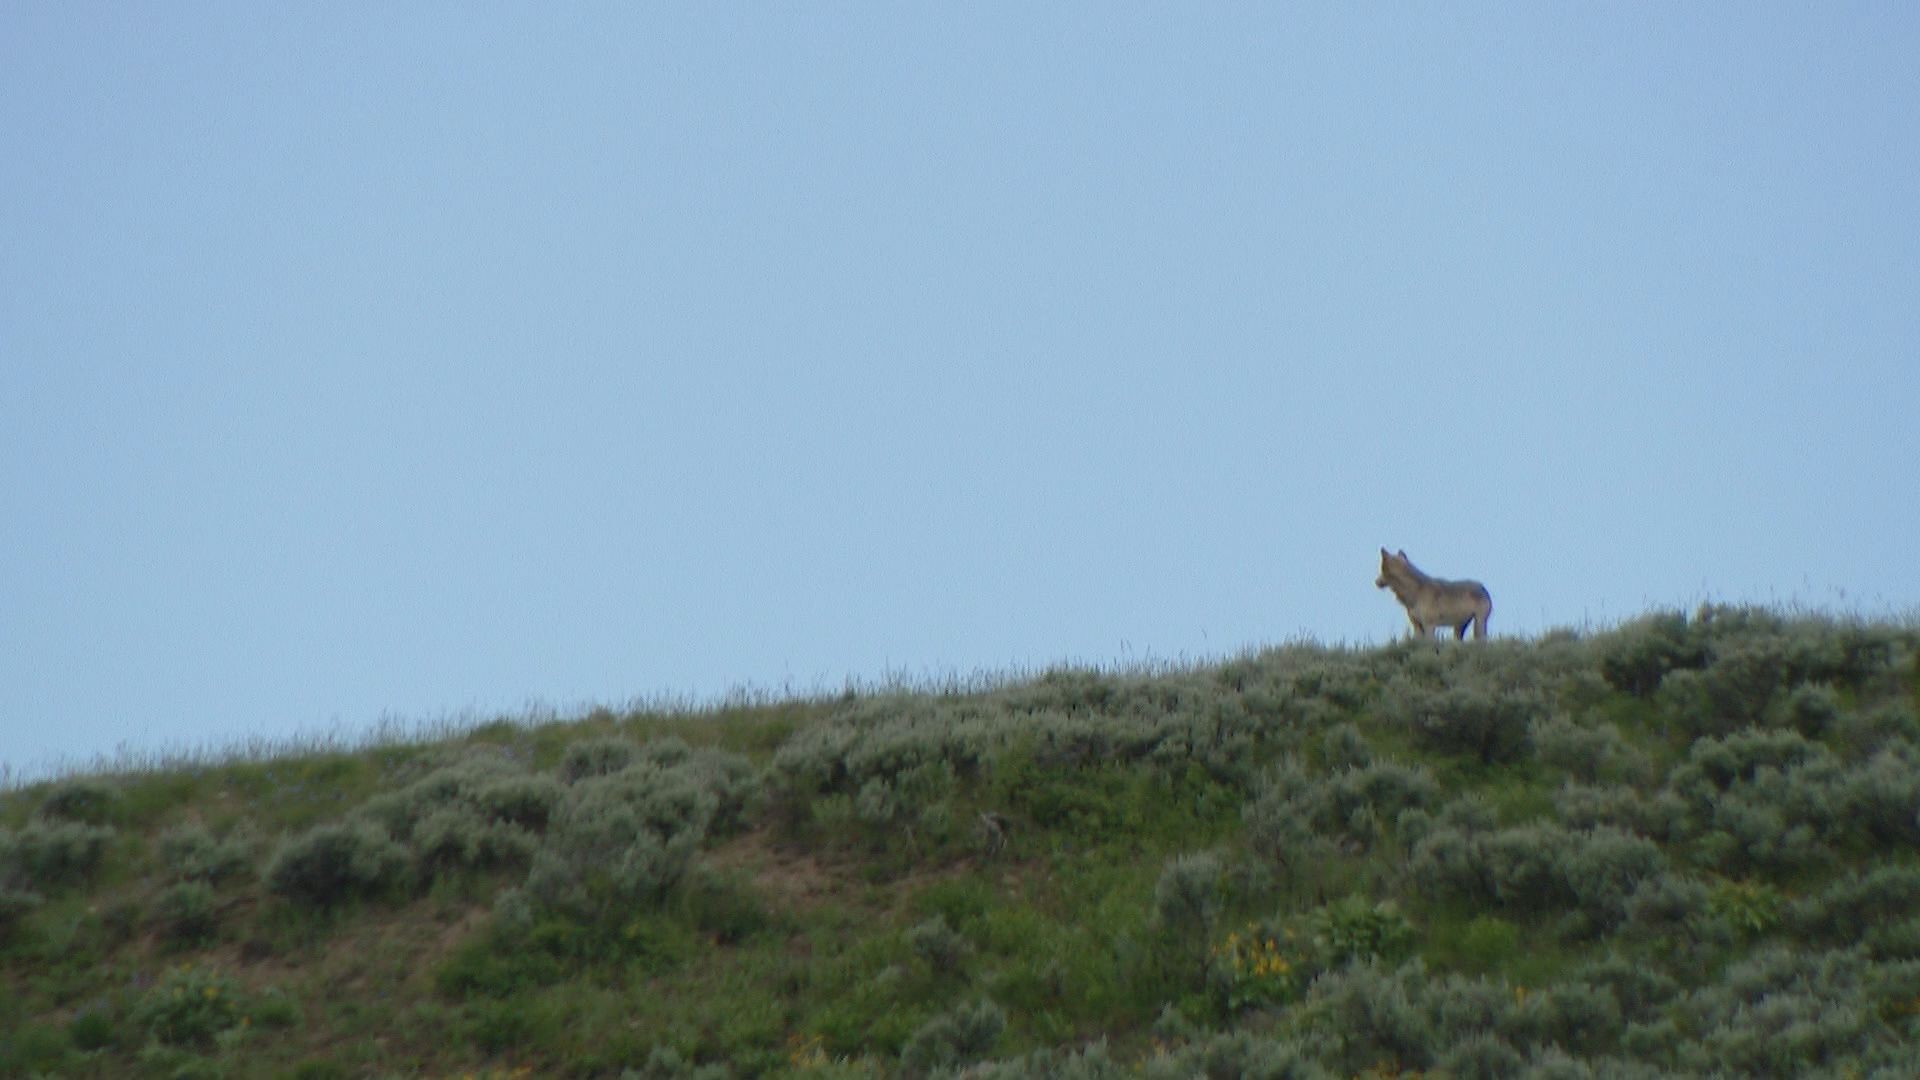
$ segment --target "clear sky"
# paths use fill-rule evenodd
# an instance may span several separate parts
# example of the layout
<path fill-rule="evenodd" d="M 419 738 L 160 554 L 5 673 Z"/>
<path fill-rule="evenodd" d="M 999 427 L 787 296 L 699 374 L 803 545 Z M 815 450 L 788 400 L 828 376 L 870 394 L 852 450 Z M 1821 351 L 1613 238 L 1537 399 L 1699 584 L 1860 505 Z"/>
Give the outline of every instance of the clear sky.
<path fill-rule="evenodd" d="M 49 762 L 505 711 L 956 673 L 1212 656 L 1299 637 L 1366 643 L 1404 632 L 1400 609 L 1373 585 L 1380 546 L 1403 547 L 1428 571 L 1487 582 L 1496 636 L 1603 622 L 1712 597 L 1907 613 L 1920 603 L 1920 8 L 1912 4 L 12 4 L 0 8 L 0 763 L 18 775 Z"/>

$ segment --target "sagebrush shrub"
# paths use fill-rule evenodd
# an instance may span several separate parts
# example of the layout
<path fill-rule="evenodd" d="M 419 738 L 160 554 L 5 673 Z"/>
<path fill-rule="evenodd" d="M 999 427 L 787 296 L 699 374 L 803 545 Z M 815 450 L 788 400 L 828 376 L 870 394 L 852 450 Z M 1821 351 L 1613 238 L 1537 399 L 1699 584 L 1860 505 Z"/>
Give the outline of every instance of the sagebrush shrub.
<path fill-rule="evenodd" d="M 1373 748 L 1357 725 L 1349 721 L 1344 721 L 1328 729 L 1322 739 L 1322 752 L 1329 768 L 1359 768 L 1371 764 L 1374 758 Z"/>
<path fill-rule="evenodd" d="M 900 801 L 895 795 L 892 785 L 887 780 L 876 777 L 863 784 L 855 800 L 855 813 L 859 820 L 870 825 L 884 825 L 892 822 L 900 812 Z"/>
<path fill-rule="evenodd" d="M 1577 980 L 1556 984 L 1537 993 L 1527 995 L 1505 1027 L 1527 1044 L 1568 1049 L 1589 1056 L 1601 1054 L 1616 1045 L 1624 1024 L 1621 1006 L 1610 989 Z"/>
<path fill-rule="evenodd" d="M 1319 1059 L 1339 1075 L 1350 1076 L 1385 1064 L 1397 1071 L 1430 1068 L 1437 1054 L 1451 1043 L 1443 1043 L 1425 1006 L 1425 969 L 1417 961 L 1395 968 L 1373 962 L 1362 962 L 1327 973 L 1314 982 L 1307 1000 L 1318 1022 L 1308 1033 L 1309 1045 Z"/>
<path fill-rule="evenodd" d="M 270 890 L 293 901 L 325 908 L 352 899 L 383 895 L 405 882 L 409 863 L 406 851 L 378 826 L 364 820 L 320 825 L 282 844 L 268 864 L 265 877 Z"/>
<path fill-rule="evenodd" d="M 538 838 L 526 828 L 500 820 L 486 820 L 469 808 L 450 806 L 434 811 L 415 824 L 411 841 L 416 861 L 424 877 L 429 878 L 440 873 L 465 869 L 483 869 L 527 864 L 538 844 Z"/>
<path fill-rule="evenodd" d="M 1693 639 L 1685 614 L 1677 612 L 1662 612 L 1642 617 L 1624 625 L 1602 638 L 1599 643 L 1599 668 L 1606 682 L 1620 691 L 1643 697 L 1651 695 L 1669 671 L 1701 667 L 1706 661 L 1705 647 Z"/>
<path fill-rule="evenodd" d="M 1788 727 L 1809 738 L 1818 738 L 1836 726 L 1842 712 L 1840 697 L 1829 684 L 1802 684 L 1789 691 L 1778 704 L 1778 714 L 1770 725 Z"/>
<path fill-rule="evenodd" d="M 1323 1068 L 1297 1043 L 1242 1031 L 1207 1034 L 1170 1052 L 1153 1056 L 1142 1065 L 1139 1074 L 1151 1080 L 1229 1080 L 1242 1077 L 1270 1078 L 1274 1080 L 1332 1080 L 1337 1075 Z M 1114 1074 L 1091 1073 L 1096 1078 Z M 1036 1074 L 1036 1079 L 1051 1074 Z M 1118 1075 L 1136 1075 L 1130 1071 Z"/>
<path fill-rule="evenodd" d="M 1525 1064 L 1525 1057 L 1499 1036 L 1489 1032 L 1479 1032 L 1468 1036 L 1453 1045 L 1438 1061 L 1438 1070 L 1444 1075 L 1466 1080 L 1502 1080 L 1518 1073 Z"/>
<path fill-rule="evenodd" d="M 236 830 L 219 839 L 203 826 L 191 822 L 169 828 L 158 837 L 157 855 L 166 872 L 178 881 L 218 882 L 239 874 L 251 867 L 255 854 L 256 846 L 251 834 L 244 830 Z"/>
<path fill-rule="evenodd" d="M 544 829 L 563 791 L 552 777 L 530 775 L 506 758 L 493 754 L 475 753 L 437 769 L 401 789 L 372 798 L 357 811 L 359 816 L 379 824 L 400 842 L 410 844 L 415 841 L 415 831 L 421 822 L 440 816 L 444 833 L 444 816 L 449 812 L 475 820 L 476 827 L 508 826 L 536 834 Z"/>
<path fill-rule="evenodd" d="M 1331 838 L 1356 851 L 1372 847 L 1407 810 L 1428 808 L 1438 802 L 1439 786 L 1425 767 L 1410 767 L 1388 760 L 1376 760 L 1364 766 L 1347 767 L 1329 775 L 1310 775 L 1295 758 L 1286 758 L 1267 771 L 1242 812 L 1253 849 L 1285 866 L 1325 851 Z"/>
<path fill-rule="evenodd" d="M 172 968 L 140 998 L 132 1012 L 132 1020 L 163 1045 L 204 1050 L 211 1049 L 217 1036 L 238 1026 L 245 1014 L 246 1001 L 238 983 L 227 975 L 197 967 Z"/>
<path fill-rule="evenodd" d="M 113 827 L 60 820 L 35 820 L 16 830 L 0 829 L 0 885 L 13 884 L 21 888 L 52 891 L 84 882 L 97 870 L 116 834 Z"/>
<path fill-rule="evenodd" d="M 1528 751 L 1529 727 L 1546 712 L 1543 696 L 1536 690 L 1525 687 L 1500 687 L 1475 681 L 1435 689 L 1403 684 L 1397 686 L 1387 702 L 1390 714 L 1432 751 L 1472 755 L 1484 764 L 1508 763 L 1519 759 Z"/>
<path fill-rule="evenodd" d="M 688 1060 L 673 1048 L 663 1046 L 652 1049 L 644 1068 L 623 1070 L 620 1080 L 730 1080 L 735 1074 L 724 1065 L 715 1063 L 702 1065 Z"/>
<path fill-rule="evenodd" d="M 1920 844 L 1920 748 L 1903 738 L 1891 740 L 1868 761 L 1848 772 L 1842 797 L 1845 819 L 1851 828 L 1876 843 L 1913 847 Z"/>
<path fill-rule="evenodd" d="M 1785 916 L 1798 933 L 1811 939 L 1836 943 L 1856 940 L 1862 928 L 1893 922 L 1920 912 L 1920 866 L 1908 863 L 1852 871 L 1833 880 L 1818 892 L 1796 900 L 1788 906 Z"/>
<path fill-rule="evenodd" d="M 1656 933 L 1685 933 L 1697 938 L 1711 939 L 1714 935 L 1712 929 L 1703 925 L 1701 920 L 1712 911 L 1711 902 L 1712 892 L 1705 884 L 1693 878 L 1676 874 L 1666 874 L 1649 879 L 1636 888 L 1626 901 L 1625 916 L 1639 929 Z"/>
<path fill-rule="evenodd" d="M 911 951 L 924 962 L 932 973 L 942 976 L 955 974 L 959 972 L 971 950 L 968 940 L 951 927 L 942 915 L 935 916 L 915 925 L 907 931 L 906 938 Z"/>
<path fill-rule="evenodd" d="M 163 890 L 153 901 L 151 921 L 161 936 L 177 944 L 194 945 L 203 943 L 214 936 L 219 923 L 212 887 L 203 881 L 183 881 Z"/>
<path fill-rule="evenodd" d="M 1910 784 L 1897 761 L 1882 772 L 1848 765 L 1826 748 L 1792 731 L 1751 729 L 1720 737 L 1699 740 L 1669 777 L 1668 788 L 1687 807 L 1679 833 L 1692 841 L 1698 857 L 1708 865 L 1737 876 L 1757 869 L 1785 873 L 1828 865 L 1838 856 L 1837 846 L 1850 838 L 1877 839 L 1876 828 L 1902 833 L 1901 788 Z M 1875 779 L 1892 780 L 1892 789 L 1876 787 Z M 1890 794 L 1890 802 L 1877 802 L 1875 792 Z"/>
<path fill-rule="evenodd" d="M 1167 863 L 1156 884 L 1154 899 L 1155 918 L 1161 926 L 1176 934 L 1205 934 L 1210 932 L 1225 905 L 1225 865 L 1217 853 L 1199 852 L 1175 857 Z"/>
<path fill-rule="evenodd" d="M 1605 825 L 1636 833 L 1664 843 L 1687 833 L 1688 805 L 1675 794 L 1665 789 L 1645 795 L 1633 788 L 1617 785 L 1591 785 L 1569 782 L 1553 792 L 1553 804 L 1562 824 L 1576 830 Z"/>
<path fill-rule="evenodd" d="M 1667 858 L 1658 846 L 1645 838 L 1619 829 L 1603 827 L 1571 834 L 1576 840 L 1565 849 L 1557 870 L 1580 909 L 1602 929 L 1611 929 L 1625 917 L 1627 902 L 1644 883 L 1660 879 L 1667 874 Z"/>
<path fill-rule="evenodd" d="M 610 775 L 624 770 L 641 758 L 641 747 L 630 739 L 617 737 L 604 737 L 575 742 L 567 748 L 559 769 L 561 779 L 569 784 L 592 778 Z"/>
<path fill-rule="evenodd" d="M 901 1053 L 902 1064 L 911 1075 L 924 1076 L 941 1069 L 953 1068 L 979 1061 L 990 1054 L 1006 1025 L 1006 1015 L 1002 1009 L 989 1000 L 984 999 L 972 1004 L 964 1004 L 927 1022 L 908 1040 Z"/>
<path fill-rule="evenodd" d="M 40 895 L 21 889 L 0 885 L 0 944 L 9 940 L 30 915 L 45 902 Z"/>
<path fill-rule="evenodd" d="M 1434 827 L 1416 846 L 1408 869 L 1416 883 L 1450 894 L 1512 908 L 1541 913 L 1575 911 L 1595 930 L 1612 930 L 1627 916 L 1627 901 L 1643 882 L 1665 873 L 1666 861 L 1658 846 L 1641 836 L 1606 826 L 1577 831 L 1550 824 L 1534 824 L 1494 830 L 1467 829 L 1451 824 Z"/>
<path fill-rule="evenodd" d="M 46 820 L 75 822 L 91 825 L 116 824 L 123 813 L 124 797 L 119 789 L 105 781 L 92 778 L 77 778 L 59 782 L 49 791 L 38 808 L 37 814 Z"/>
<path fill-rule="evenodd" d="M 1879 1010 L 1920 995 L 1920 962 L 1872 963 L 1860 948 L 1819 952 L 1775 946 L 1765 946 L 1729 965 L 1721 980 L 1686 996 L 1677 1009 L 1682 1023 L 1693 1035 L 1681 1049 L 1683 1065 L 1695 1071 L 1734 1070 L 1743 1075 L 1800 1075 L 1811 1064 L 1852 1061 L 1865 1068 L 1912 1061 L 1903 1037 L 1878 1017 Z"/>
<path fill-rule="evenodd" d="M 738 820 L 755 787 L 744 759 L 712 750 L 667 755 L 674 763 L 670 768 L 637 757 L 625 768 L 596 775 L 583 772 L 565 794 L 532 861 L 525 888 L 529 900 L 545 908 L 602 925 L 638 909 L 658 906 L 683 883 L 695 855 L 719 822 Z"/>
<path fill-rule="evenodd" d="M 1639 773 L 1645 767 L 1642 757 L 1627 744 L 1617 727 L 1610 722 L 1580 723 L 1563 714 L 1534 722 L 1529 729 L 1529 741 L 1537 758 L 1544 764 L 1561 769 L 1585 783 L 1594 783 L 1603 778 L 1618 778 Z"/>
<path fill-rule="evenodd" d="M 501 777 L 478 787 L 473 793 L 473 802 L 482 816 L 489 820 L 513 826 L 537 834 L 545 829 L 562 796 L 562 787 L 552 777 L 533 775 Z"/>
<path fill-rule="evenodd" d="M 617 801 L 591 803 L 564 810 L 554 836 L 536 852 L 527 881 L 527 894 L 546 908 L 597 923 L 616 920 L 622 913 L 657 906 L 685 876 L 697 847 L 697 838 L 685 832 L 668 840 L 642 825 L 633 808 Z"/>
<path fill-rule="evenodd" d="M 970 1080 L 1121 1080 L 1136 1074 L 1112 1058 L 1104 1039 L 1082 1047 L 1036 1050 L 1021 1058 L 977 1065 L 965 1071 Z M 1190 1080 L 1192 1073 L 1181 1074 L 1181 1080 Z"/>

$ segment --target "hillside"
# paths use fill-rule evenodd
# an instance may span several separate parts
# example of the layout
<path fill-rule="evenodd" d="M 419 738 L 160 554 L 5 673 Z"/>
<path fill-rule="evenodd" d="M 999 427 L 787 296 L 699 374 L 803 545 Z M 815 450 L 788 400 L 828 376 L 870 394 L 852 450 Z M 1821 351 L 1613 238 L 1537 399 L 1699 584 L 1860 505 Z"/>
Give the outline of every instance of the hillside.
<path fill-rule="evenodd" d="M 1293 644 L 1195 668 L 1144 674 L 1065 670 L 968 691 L 850 692 L 837 698 L 483 726 L 444 741 L 74 777 L 0 793 L 0 1076 L 918 1076 L 960 1071 L 982 1077 L 1920 1075 L 1920 626 L 1712 607 L 1646 617 L 1600 634 L 1354 649 Z"/>

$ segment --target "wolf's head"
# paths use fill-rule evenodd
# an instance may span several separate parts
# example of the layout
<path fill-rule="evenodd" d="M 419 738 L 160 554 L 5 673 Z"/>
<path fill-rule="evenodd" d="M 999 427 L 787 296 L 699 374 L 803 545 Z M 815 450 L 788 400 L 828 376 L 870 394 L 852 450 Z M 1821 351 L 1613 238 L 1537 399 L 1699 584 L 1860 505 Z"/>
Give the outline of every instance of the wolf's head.
<path fill-rule="evenodd" d="M 1411 579 L 1417 579 L 1419 575 L 1403 549 L 1395 553 L 1388 552 L 1384 547 L 1380 549 L 1381 561 L 1380 572 L 1376 579 L 1376 588 L 1390 588 L 1395 582 L 1406 583 Z"/>

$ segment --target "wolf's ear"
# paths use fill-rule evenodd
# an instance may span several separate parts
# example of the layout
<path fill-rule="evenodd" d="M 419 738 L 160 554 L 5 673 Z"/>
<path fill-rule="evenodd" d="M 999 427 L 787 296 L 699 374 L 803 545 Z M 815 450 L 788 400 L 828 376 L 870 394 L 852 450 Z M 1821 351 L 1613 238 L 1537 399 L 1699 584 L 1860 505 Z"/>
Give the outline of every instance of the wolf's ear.
<path fill-rule="evenodd" d="M 1400 549 L 1397 554 L 1400 559 L 1406 560 L 1408 557 L 1404 549 Z"/>
<path fill-rule="evenodd" d="M 1384 547 L 1380 547 L 1380 555 L 1383 563 L 1387 562 L 1390 557 L 1388 551 Z"/>

